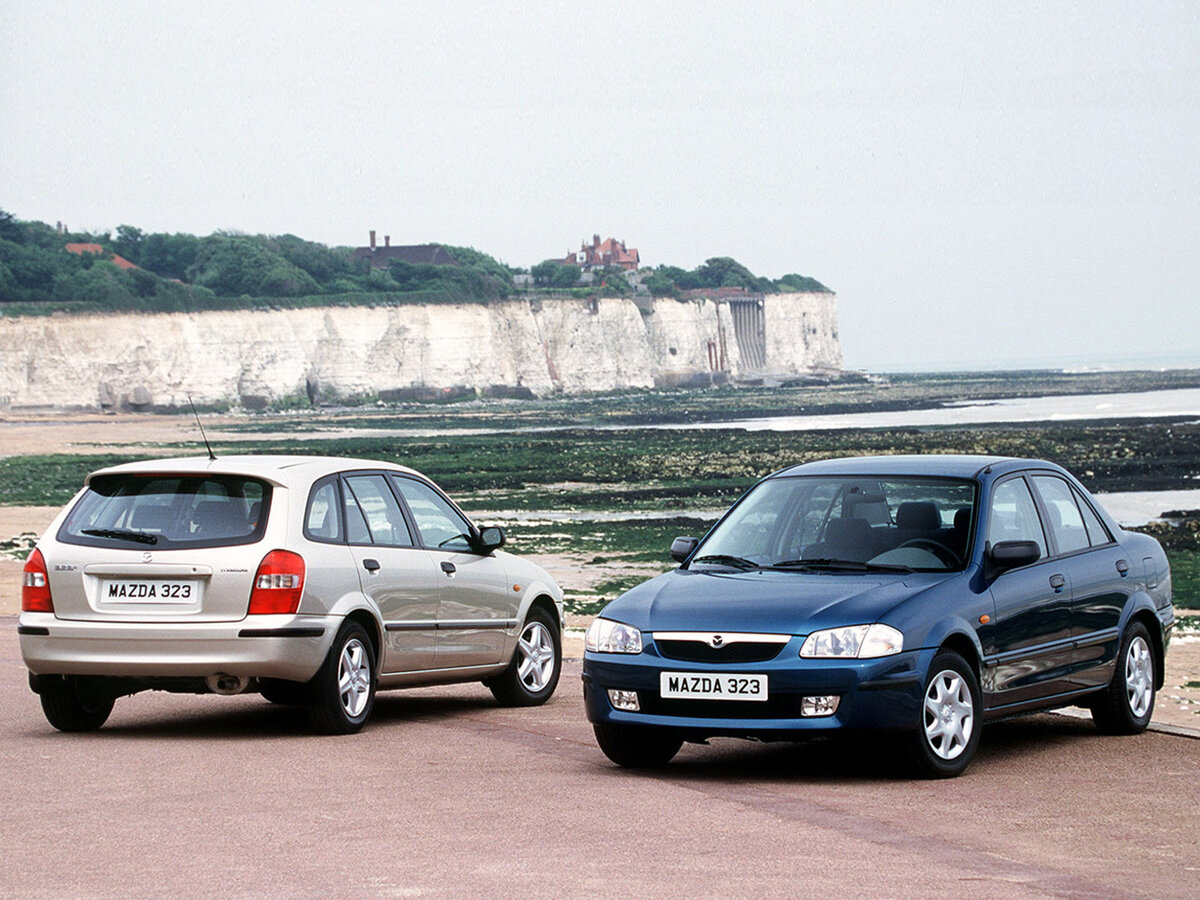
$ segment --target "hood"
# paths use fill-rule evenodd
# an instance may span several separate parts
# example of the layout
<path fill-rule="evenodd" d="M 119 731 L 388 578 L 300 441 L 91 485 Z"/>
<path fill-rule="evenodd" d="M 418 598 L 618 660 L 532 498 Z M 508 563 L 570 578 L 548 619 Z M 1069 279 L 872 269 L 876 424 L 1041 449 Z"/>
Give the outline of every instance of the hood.
<path fill-rule="evenodd" d="M 821 628 L 876 622 L 901 602 L 944 580 L 944 576 L 889 574 L 817 574 L 759 571 L 739 573 L 713 573 L 678 569 L 631 589 L 604 609 L 602 615 L 647 631 L 712 631 L 805 634 Z"/>

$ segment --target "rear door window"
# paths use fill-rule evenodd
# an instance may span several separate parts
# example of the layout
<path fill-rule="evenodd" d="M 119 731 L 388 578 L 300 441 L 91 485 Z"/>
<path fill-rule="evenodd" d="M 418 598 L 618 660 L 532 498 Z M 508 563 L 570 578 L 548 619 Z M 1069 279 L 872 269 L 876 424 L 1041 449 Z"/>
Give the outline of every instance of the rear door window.
<path fill-rule="evenodd" d="M 1082 513 L 1091 546 L 1099 546 L 1111 543 L 1113 539 L 1108 530 L 1092 507 L 1078 492 L 1072 489 L 1077 503 Z"/>
<path fill-rule="evenodd" d="M 347 513 L 351 543 L 363 543 L 407 547 L 413 546 L 413 541 L 399 504 L 383 475 L 375 474 L 345 477 L 349 495 L 347 499 Z"/>
<path fill-rule="evenodd" d="M 255 478 L 227 475 L 159 475 L 123 474 L 95 477 L 62 526 L 57 539 L 70 544 L 172 549 L 223 546 L 253 543 L 261 539 L 270 505 L 271 485 Z"/>

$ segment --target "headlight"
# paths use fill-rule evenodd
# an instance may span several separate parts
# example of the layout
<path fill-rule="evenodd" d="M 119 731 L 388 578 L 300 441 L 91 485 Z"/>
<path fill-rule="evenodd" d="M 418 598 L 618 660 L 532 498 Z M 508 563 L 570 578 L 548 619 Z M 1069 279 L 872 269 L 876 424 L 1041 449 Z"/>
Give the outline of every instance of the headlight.
<path fill-rule="evenodd" d="M 876 658 L 900 653 L 903 648 L 903 637 L 899 631 L 887 625 L 876 623 L 869 625 L 861 625 L 817 631 L 809 635 L 800 651 L 800 656 L 807 658 Z"/>
<path fill-rule="evenodd" d="M 597 617 L 586 632 L 585 645 L 587 650 L 594 652 L 624 653 L 635 654 L 642 652 L 641 632 L 637 629 L 612 620 Z"/>

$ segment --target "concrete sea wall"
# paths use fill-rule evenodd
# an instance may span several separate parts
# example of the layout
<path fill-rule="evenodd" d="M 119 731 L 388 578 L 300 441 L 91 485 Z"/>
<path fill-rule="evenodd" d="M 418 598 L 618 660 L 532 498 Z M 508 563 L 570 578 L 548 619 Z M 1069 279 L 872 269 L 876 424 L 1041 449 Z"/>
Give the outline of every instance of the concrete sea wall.
<path fill-rule="evenodd" d="M 258 407 L 289 398 L 306 398 L 316 402 L 366 396 L 403 397 L 457 390 L 531 396 L 755 378 L 786 378 L 841 369 L 834 294 L 774 294 L 748 301 L 597 299 L 510 300 L 486 305 L 399 306 L 0 318 L 0 406 L 7 408 L 149 408 L 186 405 L 189 393 L 196 403 Z"/>

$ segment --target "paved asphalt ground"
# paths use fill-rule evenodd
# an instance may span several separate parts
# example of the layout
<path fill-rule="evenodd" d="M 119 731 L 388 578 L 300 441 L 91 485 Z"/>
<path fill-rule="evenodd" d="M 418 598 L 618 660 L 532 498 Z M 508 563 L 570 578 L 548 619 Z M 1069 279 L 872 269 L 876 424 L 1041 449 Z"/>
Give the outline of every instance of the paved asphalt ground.
<path fill-rule="evenodd" d="M 616 769 L 600 754 L 583 717 L 578 660 L 568 661 L 558 693 L 544 708 L 500 709 L 480 684 L 381 694 L 372 724 L 358 737 L 311 737 L 301 711 L 271 706 L 260 698 L 143 694 L 120 700 L 106 728 L 92 735 L 62 735 L 49 727 L 27 686 L 11 617 L 0 634 L 0 735 L 5 774 L 0 791 L 0 896 L 16 898 L 251 897 L 953 897 L 1200 898 L 1200 740 L 1160 733 L 1131 738 L 1100 737 L 1088 721 L 1050 714 L 987 727 L 978 759 L 963 778 L 943 782 L 909 781 L 880 759 L 872 742 L 770 746 L 723 740 L 706 747 L 688 745 L 661 774 L 638 774 Z"/>

